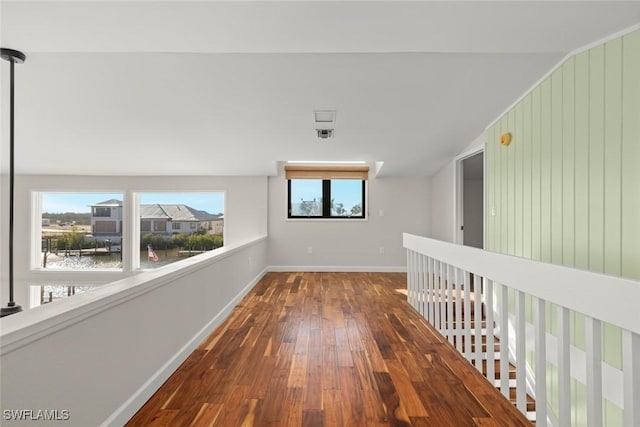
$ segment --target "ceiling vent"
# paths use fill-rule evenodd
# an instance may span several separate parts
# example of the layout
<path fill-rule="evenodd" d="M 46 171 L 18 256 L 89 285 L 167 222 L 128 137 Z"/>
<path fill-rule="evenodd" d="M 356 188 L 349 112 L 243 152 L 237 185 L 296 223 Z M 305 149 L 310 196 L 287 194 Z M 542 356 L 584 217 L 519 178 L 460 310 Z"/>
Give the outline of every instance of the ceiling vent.
<path fill-rule="evenodd" d="M 315 123 L 318 124 L 331 124 L 335 123 L 335 118 L 336 114 L 335 110 L 316 110 L 315 112 L 314 110 Z"/>
<path fill-rule="evenodd" d="M 336 116 L 336 110 L 314 110 L 314 121 L 316 132 L 317 138 L 321 140 L 326 140 L 332 138 L 334 133 L 334 129 Z"/>
<path fill-rule="evenodd" d="M 333 137 L 333 134 L 334 130 L 332 129 L 316 129 L 318 139 L 328 139 Z"/>

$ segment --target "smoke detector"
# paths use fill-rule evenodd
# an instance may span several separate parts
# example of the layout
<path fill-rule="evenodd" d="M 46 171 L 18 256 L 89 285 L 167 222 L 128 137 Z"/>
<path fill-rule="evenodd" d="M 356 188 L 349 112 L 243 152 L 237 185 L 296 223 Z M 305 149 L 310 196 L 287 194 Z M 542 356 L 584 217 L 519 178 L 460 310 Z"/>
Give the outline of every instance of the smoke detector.
<path fill-rule="evenodd" d="M 333 137 L 333 134 L 334 130 L 332 129 L 316 129 L 318 139 L 328 139 Z"/>

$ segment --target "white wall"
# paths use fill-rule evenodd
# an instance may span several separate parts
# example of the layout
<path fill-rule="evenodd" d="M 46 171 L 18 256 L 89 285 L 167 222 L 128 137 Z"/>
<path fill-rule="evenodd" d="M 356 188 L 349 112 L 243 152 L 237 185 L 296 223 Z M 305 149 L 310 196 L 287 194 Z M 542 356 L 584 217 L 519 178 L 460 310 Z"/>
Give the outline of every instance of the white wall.
<path fill-rule="evenodd" d="M 432 237 L 436 239 L 450 242 L 454 241 L 453 229 L 454 189 L 453 179 L 454 175 L 454 163 L 452 159 L 446 163 L 437 173 L 432 176 L 432 197 L 431 201 L 432 211 Z"/>
<path fill-rule="evenodd" d="M 454 181 L 454 167 L 456 156 L 448 161 L 431 177 L 432 183 L 432 196 L 431 200 L 432 214 L 432 219 L 431 226 L 433 238 L 450 242 L 454 242 L 454 200 L 455 196 Z M 483 132 L 464 150 L 460 153 L 462 154 L 473 151 L 479 147 L 484 145 L 486 140 L 486 132 Z"/>
<path fill-rule="evenodd" d="M 15 284 L 15 300 L 26 309 L 28 304 L 28 282 L 36 278 L 41 279 L 42 273 L 30 271 L 31 220 L 33 216 L 31 204 L 31 191 L 76 191 L 80 192 L 155 191 L 171 192 L 192 191 L 225 191 L 225 244 L 232 244 L 267 234 L 267 177 L 179 177 L 167 176 L 145 177 L 71 176 L 47 176 L 23 175 L 16 177 L 15 204 Z M 3 256 L 1 291 L 0 296 L 3 307 L 8 300 L 8 274 Z M 7 217 L 3 214 L 2 241 L 6 245 L 6 227 Z M 108 275 L 114 280 L 123 278 L 123 273 Z M 6 197 L 4 190 L 2 196 Z M 102 282 L 112 281 L 107 279 Z"/>
<path fill-rule="evenodd" d="M 265 235 L 250 242 L 225 248 L 183 261 L 181 267 L 176 263 L 117 281 L 88 292 L 0 320 L 0 354 L 2 358 L 1 409 L 69 410 L 69 421 L 49 422 L 11 422 L 3 419 L 2 425 L 59 425 L 84 427 L 101 425 L 122 426 L 210 333 L 228 316 L 233 308 L 263 275 L 267 257 Z"/>
<path fill-rule="evenodd" d="M 371 176 L 368 182 L 368 220 L 287 220 L 287 182 L 281 171 L 280 175 L 269 179 L 269 262 L 271 266 L 286 269 L 297 269 L 364 270 L 368 271 L 381 270 L 403 270 L 407 267 L 405 250 L 402 246 L 402 233 L 406 232 L 428 236 L 431 231 L 431 182 L 429 178 L 394 178 L 388 177 L 376 179 Z M 308 254 L 307 247 L 312 247 L 313 253 Z M 384 247 L 384 254 L 380 254 L 380 247 Z"/>

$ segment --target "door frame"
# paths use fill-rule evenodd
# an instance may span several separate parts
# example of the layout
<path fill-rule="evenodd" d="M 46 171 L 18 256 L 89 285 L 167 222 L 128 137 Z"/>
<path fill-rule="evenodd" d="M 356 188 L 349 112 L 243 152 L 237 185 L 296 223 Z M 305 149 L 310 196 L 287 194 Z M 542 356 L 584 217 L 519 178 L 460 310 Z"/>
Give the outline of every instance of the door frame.
<path fill-rule="evenodd" d="M 486 141 L 483 141 L 482 143 L 467 150 L 454 158 L 453 177 L 454 194 L 453 201 L 453 233 L 454 243 L 464 245 L 464 232 L 462 228 L 464 220 L 464 212 L 463 191 L 464 183 L 462 162 L 468 158 L 485 152 Z M 486 212 L 486 156 L 483 156 L 483 212 Z M 486 215 L 483 215 L 483 247 L 486 240 Z"/>

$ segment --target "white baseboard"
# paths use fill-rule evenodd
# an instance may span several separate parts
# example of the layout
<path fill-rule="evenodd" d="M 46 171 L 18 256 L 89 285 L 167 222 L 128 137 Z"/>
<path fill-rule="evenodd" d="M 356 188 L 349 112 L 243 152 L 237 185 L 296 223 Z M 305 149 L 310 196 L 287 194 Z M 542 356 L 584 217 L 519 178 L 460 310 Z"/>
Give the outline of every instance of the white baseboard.
<path fill-rule="evenodd" d="M 121 406 L 106 420 L 102 423 L 102 427 L 118 427 L 124 425 L 147 401 L 160 387 L 178 368 L 197 347 L 203 341 L 212 333 L 214 329 L 227 319 L 233 309 L 249 292 L 269 270 L 265 268 L 232 299 L 225 306 L 217 315 L 213 318 L 195 335 L 171 358 L 151 377 Z"/>
<path fill-rule="evenodd" d="M 402 272 L 402 273 L 406 272 L 406 266 L 272 266 L 267 266 L 266 271 L 271 272 Z"/>

